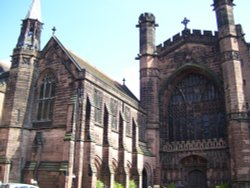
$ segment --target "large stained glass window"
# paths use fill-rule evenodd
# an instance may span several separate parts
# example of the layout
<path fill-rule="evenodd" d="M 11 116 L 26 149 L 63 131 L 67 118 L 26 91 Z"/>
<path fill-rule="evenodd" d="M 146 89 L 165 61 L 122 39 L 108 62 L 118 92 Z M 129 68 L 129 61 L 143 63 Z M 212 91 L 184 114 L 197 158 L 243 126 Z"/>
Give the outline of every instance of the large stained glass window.
<path fill-rule="evenodd" d="M 178 82 L 171 96 L 170 101 L 167 107 L 166 118 L 167 116 L 167 124 L 168 130 L 163 131 L 164 137 L 168 137 L 168 141 L 180 141 L 195 140 L 206 139 L 219 138 L 224 137 L 225 131 L 225 117 L 223 97 L 222 93 L 220 93 L 218 89 L 212 81 L 201 75 L 192 73 L 188 75 Z"/>

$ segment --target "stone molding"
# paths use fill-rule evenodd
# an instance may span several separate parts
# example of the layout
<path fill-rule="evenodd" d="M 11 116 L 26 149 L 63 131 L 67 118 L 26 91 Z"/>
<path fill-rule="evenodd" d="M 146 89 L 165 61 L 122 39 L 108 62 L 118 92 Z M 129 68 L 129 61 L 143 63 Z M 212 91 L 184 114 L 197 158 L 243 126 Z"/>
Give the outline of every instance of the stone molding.
<path fill-rule="evenodd" d="M 231 61 L 235 60 L 240 61 L 240 56 L 239 51 L 225 51 L 227 52 L 223 52 L 221 56 L 221 61 L 223 62 L 227 61 Z"/>
<path fill-rule="evenodd" d="M 187 29 L 185 30 L 184 30 L 180 33 L 178 33 L 161 44 L 160 43 L 157 47 L 157 52 L 160 56 L 171 51 L 172 51 L 181 45 L 182 43 L 187 42 L 197 42 L 207 44 L 207 45 L 211 44 L 215 45 L 218 39 L 218 32 L 206 31 L 205 29 L 204 31 L 200 30 L 193 30 Z"/>
<path fill-rule="evenodd" d="M 143 68 L 145 69 L 141 69 L 140 71 L 140 75 L 141 79 L 143 77 L 158 77 L 159 75 L 159 70 L 156 68 Z"/>
<path fill-rule="evenodd" d="M 198 150 L 207 150 L 220 149 L 224 149 L 228 147 L 226 141 L 222 139 L 209 139 L 207 140 L 202 140 L 184 141 L 180 141 L 168 143 L 164 144 L 161 148 L 161 151 L 166 152 L 171 152 L 184 151 L 188 151 L 193 150 L 191 151 Z"/>
<path fill-rule="evenodd" d="M 228 116 L 228 120 L 249 120 L 249 112 L 236 112 L 234 113 L 230 113 L 226 116 Z"/>

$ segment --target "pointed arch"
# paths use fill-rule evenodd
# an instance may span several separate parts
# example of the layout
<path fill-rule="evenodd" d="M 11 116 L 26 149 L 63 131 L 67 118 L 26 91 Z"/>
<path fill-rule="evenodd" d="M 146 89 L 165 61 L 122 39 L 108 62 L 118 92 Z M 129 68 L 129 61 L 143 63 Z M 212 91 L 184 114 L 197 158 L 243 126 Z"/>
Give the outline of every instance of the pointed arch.
<path fill-rule="evenodd" d="M 147 187 L 151 185 L 152 187 L 152 169 L 149 163 L 145 163 L 144 166 L 142 173 L 142 181 L 143 187 Z"/>
<path fill-rule="evenodd" d="M 104 127 L 103 132 L 103 145 L 108 145 L 108 133 L 109 129 L 108 131 L 109 127 L 109 114 L 106 104 L 104 104 L 104 108 L 103 123 L 103 129 Z"/>
<path fill-rule="evenodd" d="M 56 93 L 56 86 L 58 81 L 56 76 L 53 70 L 51 69 L 46 69 L 40 74 L 38 80 L 37 78 L 36 87 L 36 93 L 35 91 L 37 108 L 36 120 L 39 122 L 45 122 L 52 121 L 53 111 L 54 102 Z"/>
<path fill-rule="evenodd" d="M 98 156 L 96 154 L 94 162 L 97 174 L 97 179 L 100 179 L 101 177 L 101 173 L 102 163 L 102 159 Z"/>
<path fill-rule="evenodd" d="M 194 154 L 192 155 L 188 154 L 184 156 L 179 160 L 179 163 L 185 166 L 186 165 L 188 164 L 185 162 L 190 162 L 191 160 L 193 165 L 194 164 L 196 166 L 206 166 L 206 165 L 208 161 L 208 159 L 204 156 L 199 155 L 195 154 L 194 156 Z"/>
<path fill-rule="evenodd" d="M 138 143 L 138 127 L 133 117 L 132 122 L 132 150 L 134 153 L 137 149 Z"/>
<path fill-rule="evenodd" d="M 48 69 L 45 69 L 41 72 L 36 80 L 35 86 L 38 87 L 40 85 L 43 80 L 43 78 L 47 75 L 53 75 L 54 78 L 56 83 L 60 82 L 59 81 L 55 70 L 51 68 L 46 68 Z"/>
<path fill-rule="evenodd" d="M 118 145 L 119 149 L 123 148 L 124 147 L 123 143 L 124 145 L 123 141 L 124 143 L 124 138 L 123 138 L 125 133 L 124 132 L 124 118 L 121 112 L 119 114 L 119 138 Z"/>
<path fill-rule="evenodd" d="M 200 65 L 192 63 L 186 63 L 173 72 L 173 74 L 165 79 L 162 84 L 160 88 L 159 95 L 160 101 L 162 101 L 162 97 L 166 91 L 167 91 L 171 90 L 171 86 L 179 80 L 183 78 L 182 77 L 189 73 L 195 73 L 200 74 L 212 80 L 212 81 L 218 88 L 221 93 L 224 93 L 223 86 L 223 82 L 216 74 L 216 73 L 209 69 L 209 68 L 202 65 Z"/>
<path fill-rule="evenodd" d="M 199 155 L 187 155 L 180 160 L 180 164 L 182 165 L 183 171 L 183 176 L 186 177 L 186 183 L 188 186 L 189 187 L 206 188 L 207 186 L 207 176 L 206 178 L 207 170 L 207 166 L 208 160 L 205 158 Z"/>
<path fill-rule="evenodd" d="M 218 76 L 204 66 L 193 64 L 185 64 L 173 73 L 173 75 L 166 79 L 163 85 L 163 88 L 160 92 L 160 117 L 162 121 L 161 128 L 161 143 L 177 141 L 197 140 L 201 139 L 224 138 L 225 132 L 225 111 L 224 98 L 223 85 Z"/>
<path fill-rule="evenodd" d="M 115 175 L 116 175 L 118 167 L 118 161 L 114 158 L 112 158 L 112 169 Z"/>
<path fill-rule="evenodd" d="M 126 169 L 129 174 L 129 178 L 131 175 L 132 163 L 128 160 L 127 159 L 126 165 Z"/>
<path fill-rule="evenodd" d="M 91 113 L 91 105 L 89 97 L 87 96 L 86 100 L 85 113 L 85 132 L 84 130 L 85 134 L 85 140 L 89 140 L 91 139 L 90 136 L 90 129 Z"/>

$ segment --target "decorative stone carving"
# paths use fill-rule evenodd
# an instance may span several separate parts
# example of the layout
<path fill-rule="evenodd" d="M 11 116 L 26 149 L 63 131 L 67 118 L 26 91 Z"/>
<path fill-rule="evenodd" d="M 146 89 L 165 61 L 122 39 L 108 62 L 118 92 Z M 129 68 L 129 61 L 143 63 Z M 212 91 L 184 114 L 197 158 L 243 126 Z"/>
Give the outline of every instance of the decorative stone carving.
<path fill-rule="evenodd" d="M 222 62 L 234 60 L 238 60 L 239 62 L 240 58 L 239 53 L 238 51 L 228 51 L 224 52 L 221 56 L 221 60 Z"/>
<path fill-rule="evenodd" d="M 202 140 L 184 141 L 167 143 L 163 145 L 161 150 L 165 152 L 175 152 L 179 151 L 202 150 L 221 149 L 223 149 L 227 148 L 227 144 L 225 140 L 221 139 L 210 139 L 206 140 Z"/>

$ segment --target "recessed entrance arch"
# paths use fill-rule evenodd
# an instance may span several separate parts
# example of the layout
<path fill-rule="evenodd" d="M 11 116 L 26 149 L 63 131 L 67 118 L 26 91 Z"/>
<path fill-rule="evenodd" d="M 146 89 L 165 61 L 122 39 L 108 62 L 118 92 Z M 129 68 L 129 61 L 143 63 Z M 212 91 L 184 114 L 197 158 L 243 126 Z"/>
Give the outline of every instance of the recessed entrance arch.
<path fill-rule="evenodd" d="M 186 181 L 187 188 L 207 188 L 207 179 L 206 175 L 207 167 L 207 160 L 204 158 L 200 156 L 195 155 L 191 155 L 191 156 L 186 157 L 180 161 L 183 167 L 184 173 L 184 178 Z"/>
<path fill-rule="evenodd" d="M 189 188 L 206 188 L 207 186 L 206 180 L 206 176 L 205 173 L 199 170 L 192 170 L 192 171 L 188 173 L 188 178 L 187 176 L 188 183 L 187 181 L 188 187 Z"/>
<path fill-rule="evenodd" d="M 143 172 L 143 186 L 141 187 L 146 188 L 148 187 L 148 176 L 147 178 L 148 175 L 146 170 L 144 167 Z"/>

